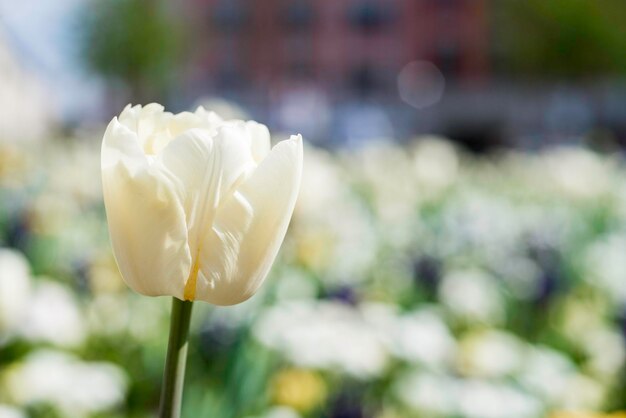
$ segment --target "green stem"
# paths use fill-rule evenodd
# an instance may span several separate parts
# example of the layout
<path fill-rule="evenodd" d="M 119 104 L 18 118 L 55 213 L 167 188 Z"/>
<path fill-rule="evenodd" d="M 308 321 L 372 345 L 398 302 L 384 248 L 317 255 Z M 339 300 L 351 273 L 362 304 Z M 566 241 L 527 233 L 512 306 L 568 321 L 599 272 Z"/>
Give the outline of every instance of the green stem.
<path fill-rule="evenodd" d="M 182 301 L 173 297 L 169 340 L 162 387 L 160 411 L 159 418 L 179 418 L 181 414 L 182 399 L 187 352 L 189 328 L 193 302 L 189 301 Z"/>

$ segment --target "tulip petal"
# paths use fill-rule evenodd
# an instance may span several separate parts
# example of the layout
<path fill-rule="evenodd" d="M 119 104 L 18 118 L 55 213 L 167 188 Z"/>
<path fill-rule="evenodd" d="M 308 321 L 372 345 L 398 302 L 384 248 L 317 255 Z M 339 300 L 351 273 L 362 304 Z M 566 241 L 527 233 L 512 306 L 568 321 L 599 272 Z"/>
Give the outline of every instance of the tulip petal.
<path fill-rule="evenodd" d="M 267 126 L 254 121 L 246 121 L 246 129 L 248 130 L 250 141 L 250 147 L 254 160 L 258 163 L 264 159 L 270 151 L 271 146 L 270 141 L 270 134 Z"/>
<path fill-rule="evenodd" d="M 197 112 L 183 112 L 173 116 L 168 125 L 168 131 L 172 138 L 176 138 L 177 137 L 186 131 L 192 129 L 203 129 L 213 133 L 223 121 L 216 113 L 207 111 L 202 108 L 198 108 Z"/>
<path fill-rule="evenodd" d="M 243 123 L 221 125 L 213 137 L 208 131 L 194 129 L 187 131 L 169 144 L 159 157 L 165 172 L 176 185 L 176 190 L 186 214 L 189 247 L 194 261 L 192 271 L 198 272 L 198 259 L 212 225 L 218 207 L 224 198 L 230 195 L 238 184 L 245 179 L 247 173 L 254 169 L 255 164 L 251 154 L 247 132 Z M 189 277 L 189 285 L 186 290 L 185 299 L 193 299 L 195 294 L 196 272 Z"/>
<path fill-rule="evenodd" d="M 159 130 L 164 123 L 174 115 L 168 112 L 164 112 L 164 107 L 156 103 L 151 103 L 145 106 L 138 105 L 132 106 L 128 105 L 122 112 L 119 117 L 120 122 L 134 132 L 136 132 L 142 145 L 146 138 L 154 134 L 154 132 Z"/>
<path fill-rule="evenodd" d="M 265 278 L 274 260 L 285 235 L 295 204 L 299 188 L 302 169 L 302 139 L 298 136 L 276 145 L 248 178 L 220 205 L 213 221 L 213 227 L 207 232 L 206 243 L 201 249 L 199 269 L 201 273 L 198 280 L 196 298 L 218 305 L 231 305 L 244 301 L 254 294 Z"/>
<path fill-rule="evenodd" d="M 115 117 L 108 125 L 104 135 L 101 153 L 101 165 L 103 170 L 115 166 L 122 161 L 133 170 L 137 170 L 147 165 L 148 161 L 142 149 L 136 134 L 123 124 L 119 122 Z"/>
<path fill-rule="evenodd" d="M 193 254 L 201 244 L 202 238 L 209 229 L 217 208 L 224 196 L 228 195 L 242 179 L 254 166 L 243 125 L 232 125 L 221 126 L 213 137 L 205 130 L 190 129 L 170 143 L 160 156 L 160 160 L 166 171 L 177 185 L 177 190 L 187 215 L 187 226 L 190 232 L 190 246 Z"/>
<path fill-rule="evenodd" d="M 143 154 L 136 134 L 115 119 L 109 125 L 104 137 L 102 149 L 102 174 L 104 199 L 114 253 L 119 268 L 126 283 L 137 292 L 148 295 L 173 295 L 182 299 L 184 282 L 188 276 L 192 264 L 187 243 L 187 234 L 182 205 L 179 202 L 168 179 L 159 172 L 158 167 Z"/>

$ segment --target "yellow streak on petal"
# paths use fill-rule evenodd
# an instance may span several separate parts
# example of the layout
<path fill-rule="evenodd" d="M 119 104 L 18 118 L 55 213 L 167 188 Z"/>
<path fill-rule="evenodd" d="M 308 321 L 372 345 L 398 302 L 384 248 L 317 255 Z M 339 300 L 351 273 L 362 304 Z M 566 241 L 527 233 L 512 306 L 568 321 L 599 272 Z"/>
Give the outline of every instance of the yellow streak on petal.
<path fill-rule="evenodd" d="M 199 270 L 199 261 L 197 255 L 193 265 L 189 276 L 184 289 L 184 300 L 191 301 L 195 300 L 196 289 L 197 285 L 197 278 Z"/>

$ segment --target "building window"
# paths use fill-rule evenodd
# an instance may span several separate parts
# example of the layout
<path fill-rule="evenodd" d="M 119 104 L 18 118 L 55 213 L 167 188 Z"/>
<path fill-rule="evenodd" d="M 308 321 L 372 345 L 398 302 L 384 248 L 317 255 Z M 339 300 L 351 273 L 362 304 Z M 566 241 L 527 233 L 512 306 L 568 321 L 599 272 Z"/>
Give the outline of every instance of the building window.
<path fill-rule="evenodd" d="M 248 19 L 248 11 L 246 6 L 242 0 L 221 0 L 216 5 L 213 17 L 213 22 L 222 32 L 237 32 L 245 25 Z"/>
<path fill-rule="evenodd" d="M 379 30 L 390 23 L 393 19 L 394 13 L 392 8 L 389 4 L 383 5 L 378 2 L 367 0 L 353 4 L 349 11 L 349 20 L 353 26 L 364 32 L 371 32 Z"/>
<path fill-rule="evenodd" d="M 461 57 L 460 50 L 457 43 L 452 41 L 445 42 L 441 41 L 436 49 L 436 64 L 445 76 L 458 76 L 461 70 Z"/>
<path fill-rule="evenodd" d="M 310 3 L 305 0 L 300 0 L 296 1 L 290 1 L 287 5 L 284 14 L 284 19 L 287 26 L 293 29 L 301 30 L 303 29 L 310 28 L 314 19 L 314 12 Z"/>
<path fill-rule="evenodd" d="M 379 89 L 379 80 L 376 72 L 370 65 L 362 64 L 353 69 L 350 75 L 350 84 L 354 92 L 359 95 L 364 96 L 374 93 Z"/>
<path fill-rule="evenodd" d="M 313 74 L 313 66 L 312 53 L 313 45 L 311 39 L 305 35 L 299 36 L 296 35 L 288 37 L 285 43 L 285 56 L 288 57 L 288 71 L 291 76 L 297 78 L 310 78 Z"/>

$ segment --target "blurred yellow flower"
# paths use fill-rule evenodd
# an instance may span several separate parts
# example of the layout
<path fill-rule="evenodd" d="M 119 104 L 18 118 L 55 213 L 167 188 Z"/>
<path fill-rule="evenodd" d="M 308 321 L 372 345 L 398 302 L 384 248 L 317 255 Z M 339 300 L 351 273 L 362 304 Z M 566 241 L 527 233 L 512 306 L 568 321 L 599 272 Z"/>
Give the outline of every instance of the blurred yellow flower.
<path fill-rule="evenodd" d="M 312 371 L 299 369 L 286 369 L 278 373 L 273 381 L 273 399 L 276 404 L 281 405 L 288 406 L 298 411 L 305 413 L 322 404 L 326 397 L 327 389 L 325 383 L 319 374 Z"/>
<path fill-rule="evenodd" d="M 294 136 L 270 149 L 270 136 L 267 127 L 253 121 L 226 121 L 201 107 L 194 113 L 171 114 L 158 104 L 128 107 L 110 123 L 103 137 L 101 162 L 104 199 L 115 258 L 126 284 L 138 292 L 150 296 L 170 295 L 182 300 L 201 300 L 219 305 L 230 305 L 243 302 L 254 294 L 266 277 L 285 235 L 295 205 L 301 179 L 303 146 L 301 136 Z"/>

